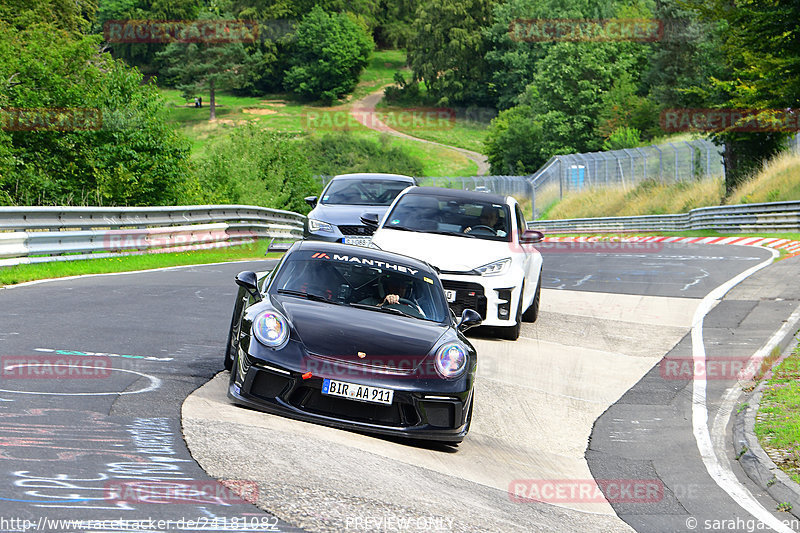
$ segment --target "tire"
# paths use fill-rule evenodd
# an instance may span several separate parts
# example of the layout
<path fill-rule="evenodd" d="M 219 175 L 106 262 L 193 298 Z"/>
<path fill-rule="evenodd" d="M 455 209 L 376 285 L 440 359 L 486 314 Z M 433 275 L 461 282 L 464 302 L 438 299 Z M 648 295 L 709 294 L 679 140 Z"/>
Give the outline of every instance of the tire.
<path fill-rule="evenodd" d="M 522 320 L 526 322 L 534 322 L 538 319 L 540 305 L 541 287 L 541 279 L 537 286 L 536 292 L 532 304 L 528 308 L 522 315 Z"/>
<path fill-rule="evenodd" d="M 515 318 L 516 322 L 514 326 L 505 327 L 501 328 L 501 338 L 514 341 L 518 339 L 521 331 L 522 315 L 522 291 L 520 291 L 519 301 Z"/>
<path fill-rule="evenodd" d="M 228 330 L 229 332 L 226 345 L 226 349 L 224 361 L 224 370 L 232 370 L 233 365 L 232 348 L 231 346 L 233 341 L 232 334 L 233 333 L 232 328 Z"/>
<path fill-rule="evenodd" d="M 225 370 L 232 370 L 234 360 L 234 356 L 236 347 L 234 345 L 234 332 L 240 324 L 240 318 L 241 311 L 239 303 L 241 300 L 241 295 L 237 294 L 237 300 L 235 304 L 227 339 L 224 361 L 224 366 Z M 236 339 L 238 342 L 238 330 L 237 332 Z"/>

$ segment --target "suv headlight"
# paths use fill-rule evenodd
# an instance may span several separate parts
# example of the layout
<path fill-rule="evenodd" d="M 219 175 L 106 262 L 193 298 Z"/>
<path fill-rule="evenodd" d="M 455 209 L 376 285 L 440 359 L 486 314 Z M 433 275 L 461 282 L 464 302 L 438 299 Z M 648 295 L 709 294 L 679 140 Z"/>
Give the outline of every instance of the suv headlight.
<path fill-rule="evenodd" d="M 504 273 L 507 269 L 511 262 L 511 258 L 506 258 L 473 269 L 478 272 L 484 276 L 496 275 Z"/>
<path fill-rule="evenodd" d="M 288 341 L 289 331 L 288 321 L 280 313 L 273 311 L 264 311 L 257 315 L 253 322 L 252 329 L 255 336 L 259 342 L 266 346 L 277 349 L 281 347 Z"/>
<path fill-rule="evenodd" d="M 453 378 L 463 373 L 466 368 L 467 358 L 467 351 L 460 343 L 446 343 L 437 350 L 434 360 L 436 370 L 443 378 Z"/>
<path fill-rule="evenodd" d="M 309 231 L 314 232 L 322 231 L 325 232 L 334 232 L 331 224 L 314 219 L 310 218 L 308 220 L 308 225 Z"/>

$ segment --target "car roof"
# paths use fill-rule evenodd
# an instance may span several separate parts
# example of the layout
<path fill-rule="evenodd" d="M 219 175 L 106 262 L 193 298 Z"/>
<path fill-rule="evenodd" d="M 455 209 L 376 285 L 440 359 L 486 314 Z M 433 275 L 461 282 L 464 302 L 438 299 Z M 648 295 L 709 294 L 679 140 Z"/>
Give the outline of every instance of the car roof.
<path fill-rule="evenodd" d="M 437 270 L 427 263 L 418 259 L 408 256 L 396 253 L 365 247 L 346 244 L 321 241 L 311 241 L 306 240 L 299 241 L 291 248 L 292 252 L 303 250 L 309 251 L 310 250 L 322 252 L 335 253 L 342 255 L 355 256 L 368 259 L 391 262 L 395 262 L 436 275 Z"/>
<path fill-rule="evenodd" d="M 507 204 L 509 203 L 506 196 L 483 192 L 469 191 L 458 189 L 451 189 L 440 187 L 434 187 L 427 186 L 423 187 L 414 187 L 406 189 L 403 194 L 408 195 L 426 195 L 447 196 L 464 200 L 469 200 Z"/>
<path fill-rule="evenodd" d="M 415 179 L 412 177 L 398 174 L 384 173 L 352 173 L 348 174 L 343 174 L 334 176 L 333 180 L 362 179 L 377 179 L 388 180 L 403 181 L 411 183 L 415 183 Z"/>

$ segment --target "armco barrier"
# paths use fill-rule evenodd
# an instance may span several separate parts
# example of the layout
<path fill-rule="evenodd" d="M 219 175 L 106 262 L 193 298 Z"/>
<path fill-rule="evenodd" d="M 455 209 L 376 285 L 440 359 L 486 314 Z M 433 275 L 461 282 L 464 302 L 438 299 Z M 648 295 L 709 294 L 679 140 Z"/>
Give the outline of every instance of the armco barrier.
<path fill-rule="evenodd" d="M 230 205 L 153 207 L 135 208 L 124 207 L 110 208 L 88 207 L 0 207 L 0 266 L 19 264 L 107 257 L 145 253 L 173 252 L 204 248 L 221 247 L 250 242 L 259 238 L 275 238 L 283 240 L 296 240 L 302 237 L 304 216 L 297 213 L 254 206 Z"/>
<path fill-rule="evenodd" d="M 730 233 L 759 231 L 764 232 L 800 231 L 800 201 L 751 204 L 699 208 L 683 214 L 569 219 L 555 220 L 539 220 L 528 222 L 529 228 L 541 230 L 548 233 L 662 231 L 711 230 Z"/>

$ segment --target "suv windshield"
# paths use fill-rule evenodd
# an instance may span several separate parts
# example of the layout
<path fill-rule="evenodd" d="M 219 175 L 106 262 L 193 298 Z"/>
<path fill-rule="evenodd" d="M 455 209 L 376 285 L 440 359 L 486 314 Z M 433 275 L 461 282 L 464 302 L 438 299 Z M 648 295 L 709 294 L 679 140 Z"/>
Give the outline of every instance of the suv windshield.
<path fill-rule="evenodd" d="M 442 322 L 450 315 L 442 290 L 431 273 L 393 262 L 309 251 L 293 253 L 281 267 L 270 286 L 269 291 L 282 296 L 300 298 L 368 309 L 437 322 Z M 396 303 L 387 303 L 387 295 L 397 295 Z"/>
<path fill-rule="evenodd" d="M 510 241 L 511 226 L 508 206 L 503 204 L 495 203 L 490 200 L 485 201 L 437 195 L 405 194 L 397 203 L 387 217 L 384 227 L 389 229 L 408 230 L 430 233 L 438 233 L 463 237 L 469 237 L 489 240 Z"/>
<path fill-rule="evenodd" d="M 328 205 L 371 205 L 388 206 L 402 190 L 410 186 L 410 182 L 394 180 L 366 179 L 362 180 L 356 179 L 333 180 L 324 193 L 320 203 Z"/>

